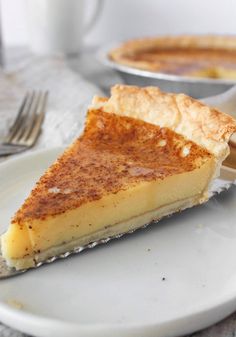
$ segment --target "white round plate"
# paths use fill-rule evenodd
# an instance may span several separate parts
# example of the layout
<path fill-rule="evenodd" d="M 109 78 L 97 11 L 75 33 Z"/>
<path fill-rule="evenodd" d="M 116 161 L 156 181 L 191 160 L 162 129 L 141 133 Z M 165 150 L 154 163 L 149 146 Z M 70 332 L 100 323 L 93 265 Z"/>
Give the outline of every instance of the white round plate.
<path fill-rule="evenodd" d="M 0 318 L 3 323 L 34 336 L 80 337 L 162 337 L 175 336 L 192 332 L 205 327 L 225 317 L 236 309 L 236 203 L 236 186 L 205 204 L 175 215 L 143 230 L 82 253 L 12 278 L 0 281 Z M 12 159 L 0 165 L 0 229 L 2 233 L 8 225 L 10 217 L 27 195 L 37 179 L 59 153 L 60 149 L 51 149 L 26 155 L 16 159 Z"/>

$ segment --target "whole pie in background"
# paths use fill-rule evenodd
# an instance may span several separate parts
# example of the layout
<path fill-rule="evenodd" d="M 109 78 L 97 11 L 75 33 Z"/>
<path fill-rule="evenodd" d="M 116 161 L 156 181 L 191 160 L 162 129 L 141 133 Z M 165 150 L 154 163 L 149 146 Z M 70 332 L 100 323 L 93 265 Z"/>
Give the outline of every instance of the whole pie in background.
<path fill-rule="evenodd" d="M 236 79 L 236 36 L 201 35 L 191 36 L 172 36 L 136 39 L 125 42 L 116 48 L 110 51 L 108 57 L 117 63 L 138 69 L 169 74 L 185 76 L 221 79 Z"/>

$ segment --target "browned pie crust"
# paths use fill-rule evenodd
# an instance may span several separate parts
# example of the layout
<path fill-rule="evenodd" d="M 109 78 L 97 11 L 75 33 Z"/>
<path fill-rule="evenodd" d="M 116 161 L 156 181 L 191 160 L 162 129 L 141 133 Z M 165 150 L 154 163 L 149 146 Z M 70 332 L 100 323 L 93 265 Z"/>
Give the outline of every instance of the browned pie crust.
<path fill-rule="evenodd" d="M 108 100 L 97 96 L 94 97 L 92 105 L 93 108 L 100 108 L 107 112 L 112 112 L 120 115 L 133 117 L 159 126 L 167 127 L 191 140 L 214 154 L 216 158 L 221 160 L 227 156 L 228 152 L 228 142 L 230 137 L 236 130 L 236 120 L 229 115 L 221 112 L 214 108 L 208 106 L 199 101 L 184 94 L 178 94 L 162 92 L 158 87 L 149 87 L 141 88 L 136 86 L 116 85 L 111 89 L 111 96 Z"/>

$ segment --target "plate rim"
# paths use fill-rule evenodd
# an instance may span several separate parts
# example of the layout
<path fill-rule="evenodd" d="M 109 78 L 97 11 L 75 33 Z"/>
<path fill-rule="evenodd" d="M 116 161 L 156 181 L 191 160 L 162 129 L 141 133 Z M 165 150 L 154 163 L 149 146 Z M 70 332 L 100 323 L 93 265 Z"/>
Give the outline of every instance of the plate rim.
<path fill-rule="evenodd" d="M 30 150 L 27 152 L 25 152 L 15 156 L 14 155 L 0 162 L 0 170 L 6 166 L 16 161 L 16 162 L 26 159 L 28 159 L 28 157 L 32 157 L 47 153 L 59 151 L 64 151 L 62 150 L 66 148 L 63 146 L 58 146 L 54 147 L 42 148 L 38 149 Z"/>
<path fill-rule="evenodd" d="M 195 331 L 203 329 L 213 324 L 214 324 L 227 317 L 235 311 L 236 305 L 236 296 L 233 298 L 226 299 L 213 307 L 209 306 L 193 313 L 183 316 L 176 317 L 171 320 L 166 320 L 159 323 L 151 322 L 144 324 L 139 323 L 139 324 L 134 323 L 126 324 L 97 323 L 93 324 L 83 323 L 77 323 L 59 320 L 59 319 L 46 317 L 14 308 L 0 300 L 0 309 L 1 321 L 5 324 L 17 329 L 19 329 L 17 322 L 18 320 L 22 325 L 23 321 L 26 325 L 28 321 L 31 326 L 33 325 L 36 327 L 40 325 L 45 327 L 46 326 L 50 329 L 57 330 L 55 331 L 62 329 L 67 331 L 71 329 L 77 333 L 87 332 L 90 337 L 94 336 L 93 333 L 97 331 L 102 331 L 104 337 L 109 336 L 111 332 L 126 333 L 130 331 L 140 331 L 144 330 L 147 334 L 155 329 L 156 332 L 163 328 L 165 334 L 167 330 L 175 326 L 176 333 L 170 336 L 178 336 L 179 334 L 192 333 Z M 188 322 L 195 327 L 185 330 L 181 330 L 183 322 L 187 326 Z M 199 324 L 198 316 L 208 316 L 206 322 L 202 322 Z M 225 311 L 222 310 L 227 303 L 231 307 Z M 28 329 L 21 329 L 22 332 L 30 333 Z M 210 317 L 210 321 L 207 320 L 212 313 L 214 318 Z M 121 336 L 126 336 L 122 334 Z"/>

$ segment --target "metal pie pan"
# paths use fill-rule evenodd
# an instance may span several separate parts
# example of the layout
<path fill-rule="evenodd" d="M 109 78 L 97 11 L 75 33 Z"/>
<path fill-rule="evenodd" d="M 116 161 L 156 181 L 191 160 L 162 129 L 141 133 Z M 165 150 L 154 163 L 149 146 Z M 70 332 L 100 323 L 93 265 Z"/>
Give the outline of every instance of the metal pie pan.
<path fill-rule="evenodd" d="M 159 72 L 152 72 L 135 68 L 117 63 L 108 58 L 108 54 L 110 50 L 120 45 L 118 43 L 108 46 L 104 47 L 98 51 L 97 57 L 100 62 L 106 66 L 118 72 L 121 77 L 126 84 L 141 86 L 149 86 L 151 85 L 160 87 L 162 90 L 167 91 L 178 93 L 182 92 L 196 98 L 201 98 L 216 95 L 221 93 L 229 89 L 236 84 L 236 80 L 228 79 L 217 79 L 196 77 L 192 77 L 175 75 L 167 74 Z"/>

